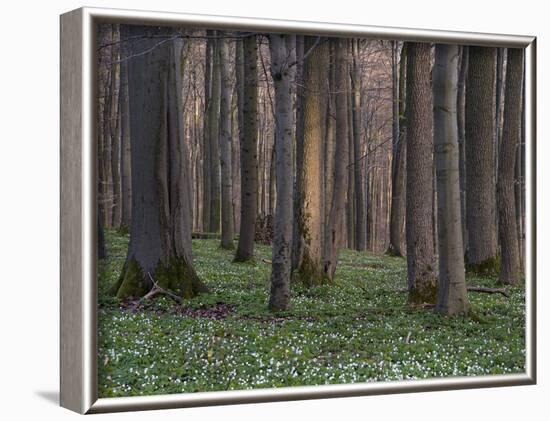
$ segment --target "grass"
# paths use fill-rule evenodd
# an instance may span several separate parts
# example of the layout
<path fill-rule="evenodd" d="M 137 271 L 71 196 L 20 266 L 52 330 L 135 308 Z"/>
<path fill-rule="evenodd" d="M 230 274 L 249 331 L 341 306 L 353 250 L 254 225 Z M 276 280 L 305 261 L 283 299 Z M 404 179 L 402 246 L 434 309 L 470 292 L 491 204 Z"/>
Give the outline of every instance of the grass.
<path fill-rule="evenodd" d="M 525 372 L 525 303 L 523 286 L 510 288 L 510 299 L 498 294 L 469 293 L 474 317 L 442 317 L 429 310 L 413 309 L 406 305 L 406 294 L 400 291 L 406 284 L 406 259 L 343 250 L 341 254 L 335 284 L 307 289 L 297 284 L 292 284 L 292 310 L 274 315 L 267 311 L 270 265 L 261 259 L 271 259 L 269 247 L 256 245 L 256 263 L 232 263 L 233 253 L 219 248 L 219 240 L 193 240 L 194 263 L 199 276 L 206 282 L 211 292 L 186 301 L 181 307 L 164 296 L 145 302 L 137 309 L 108 295 L 107 290 L 117 278 L 125 259 L 128 237 L 108 230 L 106 236 L 109 257 L 99 265 L 99 396 L 110 397 L 307 385 L 314 385 Z M 472 285 L 494 286 L 495 278 L 470 277 L 467 282 Z"/>

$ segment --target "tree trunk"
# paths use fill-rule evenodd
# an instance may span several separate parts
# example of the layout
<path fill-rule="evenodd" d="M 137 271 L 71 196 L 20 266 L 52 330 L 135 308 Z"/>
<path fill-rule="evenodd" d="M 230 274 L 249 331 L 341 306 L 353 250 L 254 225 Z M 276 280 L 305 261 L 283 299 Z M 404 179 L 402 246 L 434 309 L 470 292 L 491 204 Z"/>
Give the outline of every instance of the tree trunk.
<path fill-rule="evenodd" d="M 363 160 L 359 161 L 361 154 L 361 78 L 360 62 L 359 40 L 355 38 L 352 42 L 352 50 L 353 64 L 352 79 L 353 97 L 352 106 L 354 159 L 353 166 L 355 190 L 355 221 L 355 249 L 359 251 L 366 250 L 366 223 L 362 170 Z"/>
<path fill-rule="evenodd" d="M 409 43 L 407 47 L 407 85 L 406 102 L 407 117 L 406 206 L 406 232 L 409 300 L 410 304 L 435 303 L 437 288 L 437 280 L 435 266 L 436 262 L 434 250 L 433 231 L 433 174 L 432 105 L 430 76 L 431 46 L 426 43 Z"/>
<path fill-rule="evenodd" d="M 335 67 L 334 90 L 334 98 L 336 117 L 336 127 L 334 166 L 334 179 L 332 197 L 330 208 L 328 224 L 325 234 L 325 247 L 324 268 L 325 274 L 329 280 L 333 280 L 337 265 L 339 244 L 343 235 L 343 224 L 346 201 L 346 188 L 345 183 L 347 176 L 349 138 L 348 134 L 347 89 L 348 68 L 346 58 L 348 40 L 341 38 L 330 39 L 335 53 L 334 62 Z"/>
<path fill-rule="evenodd" d="M 458 131 L 456 112 L 457 108 L 458 70 L 459 47 L 455 45 L 443 44 L 436 44 L 435 51 L 435 61 L 433 73 L 434 144 L 438 200 L 437 208 L 438 216 L 439 284 L 436 311 L 448 315 L 467 314 L 469 305 L 466 289 L 461 220 L 459 170 Z"/>
<path fill-rule="evenodd" d="M 152 288 L 153 280 L 163 288 L 183 297 L 190 297 L 207 290 L 197 275 L 192 265 L 190 216 L 188 202 L 191 198 L 188 184 L 189 170 L 187 146 L 183 138 L 183 120 L 181 98 L 181 76 L 180 72 L 182 39 L 158 45 L 155 37 L 140 39 L 140 48 L 151 49 L 149 53 L 137 56 L 128 62 L 130 117 L 132 140 L 132 170 L 133 214 L 127 258 L 119 280 L 111 291 L 121 298 L 143 296 Z M 129 38 L 151 32 L 151 27 L 129 26 Z M 165 30 L 160 33 L 156 31 L 153 35 L 173 36 L 172 30 Z"/>
<path fill-rule="evenodd" d="M 467 234 L 466 211 L 466 189 L 465 138 L 465 103 L 466 79 L 468 64 L 468 46 L 461 46 L 460 63 L 460 67 L 458 79 L 457 106 L 457 121 L 458 137 L 459 159 L 459 175 L 461 202 L 461 218 L 463 245 L 463 249 L 467 251 Z"/>
<path fill-rule="evenodd" d="M 203 204 L 202 208 L 203 220 L 202 218 L 203 231 L 207 232 L 210 231 L 211 195 L 211 171 L 212 161 L 210 149 L 210 116 L 212 85 L 212 66 L 214 47 L 213 49 L 212 31 L 207 30 L 206 33 L 208 38 L 206 42 L 205 55 L 204 95 L 203 133 L 203 156 L 202 163 L 203 181 L 202 200 Z"/>
<path fill-rule="evenodd" d="M 394 120 L 394 126 L 393 130 L 394 140 L 392 166 L 392 179 L 390 219 L 390 241 L 388 253 L 395 256 L 405 256 L 405 241 L 404 237 L 405 219 L 405 198 L 406 176 L 405 168 L 406 156 L 405 119 L 405 92 L 406 70 L 406 43 L 404 43 L 401 51 L 399 67 L 399 76 L 397 79 L 397 61 L 394 65 L 393 84 L 396 88 L 394 94 L 394 99 L 397 103 L 393 106 Z M 397 56 L 397 50 L 394 55 Z"/>
<path fill-rule="evenodd" d="M 292 160 L 293 138 L 292 127 L 293 123 L 292 106 L 292 87 L 295 75 L 295 66 L 288 67 L 296 61 L 295 47 L 296 39 L 294 35 L 270 35 L 271 73 L 273 78 L 275 90 L 275 133 L 276 185 L 277 193 L 272 254 L 271 290 L 269 304 L 269 308 L 273 311 L 285 310 L 289 307 L 290 295 L 292 228 L 293 211 L 292 196 Z"/>
<path fill-rule="evenodd" d="M 468 237 L 467 261 L 470 269 L 479 272 L 494 271 L 498 265 L 497 256 L 495 202 L 496 195 L 494 177 L 495 172 L 494 143 L 495 109 L 494 105 L 495 87 L 495 49 L 487 47 L 473 47 L 469 48 L 469 58 L 466 91 L 465 131 L 466 137 L 466 214 Z"/>
<path fill-rule="evenodd" d="M 121 141 L 121 161 L 120 165 L 121 169 L 121 203 L 122 207 L 121 226 L 122 230 L 129 230 L 131 222 L 131 204 L 132 200 L 131 181 L 131 156 L 130 133 L 130 120 L 129 111 L 127 61 L 123 61 L 127 59 L 127 52 L 124 47 L 126 43 L 124 41 L 121 45 L 121 54 L 119 94 L 119 113 L 121 121 L 120 126 L 121 133 L 120 137 Z M 127 39 L 127 25 L 120 25 L 121 39 Z"/>
<path fill-rule="evenodd" d="M 216 39 L 213 46 L 212 73 L 212 88 L 209 112 L 209 124 L 210 154 L 211 158 L 210 165 L 210 211 L 209 232 L 220 232 L 220 227 L 221 202 L 220 195 L 221 191 L 220 160 L 220 149 L 219 145 L 220 139 L 220 114 L 221 92 L 221 71 L 220 56 L 219 52 L 221 40 Z M 214 35 L 218 36 L 219 32 L 215 30 Z"/>
<path fill-rule="evenodd" d="M 499 277 L 499 282 L 505 284 L 516 284 L 521 276 L 516 212 L 514 177 L 521 122 L 521 103 L 523 76 L 523 50 L 509 48 L 508 53 L 505 90 L 504 118 L 501 147 L 499 157 L 499 173 L 497 186 L 499 217 L 499 236 L 501 248 L 501 256 L 502 260 Z"/>
<path fill-rule="evenodd" d="M 322 179 L 322 156 L 324 138 L 326 109 L 326 83 L 328 74 L 328 41 L 314 37 L 306 37 L 306 45 L 305 50 L 309 52 L 304 64 L 304 80 L 305 90 L 303 98 L 304 135 L 303 144 L 303 165 L 299 174 L 301 191 L 300 196 L 301 210 L 298 224 L 303 243 L 302 259 L 298 268 L 299 278 L 308 286 L 319 284 L 323 281 L 324 274 L 322 263 L 322 205 L 321 201 L 323 184 Z"/>
<path fill-rule="evenodd" d="M 258 187 L 257 124 L 258 80 L 257 63 L 257 49 L 256 36 L 252 35 L 243 39 L 243 71 L 244 75 L 243 86 L 243 128 L 241 137 L 241 219 L 238 246 L 235 257 L 236 262 L 251 260 L 254 256 L 254 248 L 255 226 L 257 211 Z"/>
<path fill-rule="evenodd" d="M 221 90 L 220 113 L 220 130 L 219 143 L 220 157 L 221 179 L 221 247 L 225 249 L 233 249 L 234 234 L 232 208 L 232 153 L 231 149 L 232 143 L 231 120 L 232 115 L 231 111 L 232 81 L 229 58 L 229 47 L 227 39 L 221 39 L 218 41 L 219 49 L 219 56 L 221 71 Z"/>

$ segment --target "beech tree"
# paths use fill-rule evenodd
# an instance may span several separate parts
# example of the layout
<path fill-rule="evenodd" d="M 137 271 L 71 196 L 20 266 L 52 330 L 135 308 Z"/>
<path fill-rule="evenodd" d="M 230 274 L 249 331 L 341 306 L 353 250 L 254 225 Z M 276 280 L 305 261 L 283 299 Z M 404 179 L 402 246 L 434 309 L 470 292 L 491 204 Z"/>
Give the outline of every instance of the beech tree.
<path fill-rule="evenodd" d="M 321 199 L 323 184 L 322 163 L 325 122 L 326 92 L 326 83 L 328 75 L 328 42 L 320 37 L 306 37 L 305 48 L 308 54 L 304 64 L 304 75 L 303 116 L 304 122 L 302 168 L 298 176 L 300 180 L 300 200 L 301 210 L 298 216 L 298 225 L 303 245 L 301 261 L 298 270 L 299 278 L 307 285 L 321 284 L 324 274 L 322 263 L 322 225 L 323 217 Z"/>
<path fill-rule="evenodd" d="M 324 267 L 325 274 L 329 280 L 333 279 L 337 267 L 338 249 L 343 234 L 343 226 L 345 206 L 346 186 L 348 159 L 348 121 L 347 92 L 348 64 L 346 58 L 348 40 L 344 39 L 335 39 L 331 41 L 335 55 L 334 60 L 335 71 L 334 96 L 336 119 L 335 154 L 334 159 L 334 182 L 328 222 L 326 229 Z"/>
<path fill-rule="evenodd" d="M 406 136 L 407 140 L 406 183 L 406 231 L 409 303 L 414 304 L 435 303 L 437 288 L 436 261 L 434 248 L 433 205 L 433 186 L 432 93 L 430 76 L 431 70 L 431 45 L 426 43 L 407 43 L 407 90 L 406 97 L 407 127 Z"/>
<path fill-rule="evenodd" d="M 475 271 L 482 271 L 495 269 L 497 262 L 496 220 L 495 161 L 494 149 L 495 123 L 495 48 L 471 46 L 469 50 L 465 104 L 466 176 L 466 220 L 468 235 L 467 263 L 470 268 Z"/>
<path fill-rule="evenodd" d="M 229 59 L 229 41 L 226 39 L 219 39 L 219 54 L 221 73 L 220 117 L 220 130 L 219 143 L 220 157 L 221 179 L 221 247 L 227 249 L 234 249 L 233 241 L 234 237 L 232 206 L 232 150 L 231 114 L 232 92 L 232 80 Z"/>
<path fill-rule="evenodd" d="M 257 128 L 258 76 L 257 64 L 258 58 L 258 51 L 256 35 L 251 35 L 243 39 L 243 92 L 242 109 L 242 133 L 240 134 L 241 152 L 241 219 L 238 245 L 234 261 L 240 262 L 254 259 L 254 248 L 255 226 L 258 202 L 258 169 L 257 140 L 258 132 Z"/>
<path fill-rule="evenodd" d="M 499 282 L 505 284 L 516 284 L 520 277 L 520 260 L 518 238 L 515 195 L 514 177 L 517 151 L 519 143 L 519 137 L 522 116 L 521 103 L 523 76 L 523 49 L 509 48 L 508 52 L 506 73 L 502 140 L 499 153 L 498 178 L 497 188 L 498 198 L 499 233 L 501 256 L 502 260 L 499 277 Z"/>
<path fill-rule="evenodd" d="M 271 73 L 275 88 L 275 113 L 276 127 L 275 136 L 276 182 L 277 196 L 275 212 L 274 234 L 272 252 L 271 291 L 269 305 L 270 310 L 284 310 L 288 308 L 290 296 L 291 256 L 293 207 L 292 200 L 292 170 L 293 132 L 292 93 L 295 74 L 296 50 L 296 38 L 292 35 L 276 35 L 270 35 L 271 67 Z"/>
<path fill-rule="evenodd" d="M 469 306 L 466 287 L 463 248 L 461 218 L 459 168 L 458 134 L 457 115 L 458 65 L 459 51 L 458 45 L 442 44 L 436 44 L 435 51 L 435 62 L 433 72 L 434 148 L 435 154 L 437 189 L 438 235 L 439 265 L 437 311 L 449 315 L 466 314 Z"/>
<path fill-rule="evenodd" d="M 182 139 L 181 78 L 180 68 L 183 39 L 176 39 L 160 44 L 155 37 L 142 37 L 153 29 L 143 26 L 129 26 L 128 36 L 139 38 L 134 44 L 134 55 L 128 62 L 132 166 L 132 219 L 128 252 L 125 264 L 119 280 L 113 287 L 112 292 L 120 298 L 142 296 L 150 290 L 154 283 L 183 297 L 191 297 L 208 289 L 194 271 L 191 248 L 191 222 L 188 203 L 190 196 L 188 178 L 187 145 Z M 174 35 L 171 28 L 158 31 L 153 35 L 169 37 Z M 138 51 L 147 52 L 140 55 Z"/>

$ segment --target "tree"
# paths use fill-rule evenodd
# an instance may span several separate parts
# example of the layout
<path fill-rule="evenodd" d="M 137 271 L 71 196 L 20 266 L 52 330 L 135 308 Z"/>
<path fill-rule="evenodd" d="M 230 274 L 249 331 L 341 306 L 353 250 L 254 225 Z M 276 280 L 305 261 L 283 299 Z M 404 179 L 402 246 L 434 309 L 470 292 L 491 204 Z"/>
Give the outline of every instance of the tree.
<path fill-rule="evenodd" d="M 430 79 L 431 63 L 431 48 L 429 43 L 408 43 L 407 48 L 407 77 L 406 108 L 407 116 L 406 209 L 406 234 L 409 300 L 410 304 L 435 303 L 437 288 L 436 262 L 434 250 L 433 217 L 433 184 L 432 93 Z"/>
<path fill-rule="evenodd" d="M 461 217 L 463 245 L 465 251 L 467 248 L 467 235 L 466 212 L 466 185 L 465 142 L 465 103 L 466 79 L 468 64 L 468 46 L 462 46 L 461 48 L 459 74 L 458 79 L 457 106 L 458 148 L 459 146 L 459 174 L 461 201 Z"/>
<path fill-rule="evenodd" d="M 325 246 L 324 269 L 326 277 L 331 281 L 334 277 L 338 256 L 338 247 L 340 243 L 340 238 L 343 234 L 343 224 L 346 201 L 346 187 L 348 159 L 348 123 L 347 90 L 348 66 L 346 54 L 348 41 L 342 38 L 330 39 L 335 53 L 335 72 L 334 97 L 336 117 L 336 128 L 334 166 L 334 181 L 328 223 L 325 233 Z"/>
<path fill-rule="evenodd" d="M 292 171 L 293 133 L 292 86 L 295 76 L 296 48 L 296 38 L 292 35 L 270 35 L 271 71 L 275 89 L 275 119 L 276 127 L 275 134 L 276 184 L 277 196 L 275 212 L 274 233 L 272 251 L 271 291 L 270 295 L 269 308 L 275 311 L 287 309 L 289 305 L 290 293 L 292 230 L 293 209 L 292 196 Z"/>
<path fill-rule="evenodd" d="M 254 248 L 255 226 L 257 211 L 258 186 L 257 127 L 258 78 L 257 63 L 258 58 L 256 36 L 251 35 L 243 39 L 243 65 L 244 69 L 243 92 L 242 131 L 240 135 L 241 149 L 241 219 L 238 245 L 234 261 L 239 262 L 254 259 Z"/>
<path fill-rule="evenodd" d="M 362 161 L 359 160 L 361 155 L 361 93 L 362 89 L 361 84 L 360 53 L 359 42 L 358 38 L 351 41 L 353 62 L 351 75 L 352 87 L 352 117 L 353 153 L 355 161 L 353 163 L 355 194 L 355 249 L 359 251 L 363 251 L 367 248 L 365 207 L 362 174 Z"/>
<path fill-rule="evenodd" d="M 466 175 L 466 218 L 468 237 L 467 261 L 469 268 L 475 271 L 495 270 L 497 263 L 495 185 L 494 132 L 495 122 L 495 48 L 481 47 L 470 46 L 469 52 L 465 105 Z"/>
<path fill-rule="evenodd" d="M 233 249 L 234 231 L 232 208 L 232 142 L 231 119 L 232 113 L 231 109 L 232 97 L 232 82 L 229 59 L 229 45 L 227 39 L 219 39 L 219 54 L 221 73 L 220 127 L 219 145 L 220 155 L 221 181 L 221 247 L 225 249 Z"/>
<path fill-rule="evenodd" d="M 438 292 L 436 311 L 449 315 L 466 314 L 469 306 L 465 279 L 461 217 L 459 170 L 458 129 L 456 112 L 457 108 L 458 68 L 459 49 L 458 45 L 442 44 L 436 44 L 435 51 L 435 61 L 433 73 L 434 146 L 435 156 L 437 188 L 438 236 L 439 263 Z"/>
<path fill-rule="evenodd" d="M 203 231 L 210 231 L 211 195 L 211 173 L 210 169 L 212 165 L 212 159 L 210 149 L 210 124 L 212 85 L 212 73 L 214 48 L 213 31 L 207 30 L 206 33 L 207 38 L 205 50 L 204 91 L 203 135 L 203 153 L 202 166 L 203 178 L 202 205 L 203 217 L 202 219 Z"/>
<path fill-rule="evenodd" d="M 220 228 L 221 200 L 220 195 L 221 191 L 220 158 L 220 122 L 221 116 L 220 112 L 221 96 L 221 77 L 220 48 L 221 40 L 217 38 L 214 41 L 212 56 L 211 93 L 209 108 L 209 127 L 210 163 L 210 206 L 208 230 L 212 232 L 219 232 Z M 219 37 L 219 31 L 214 31 L 214 37 Z"/>
<path fill-rule="evenodd" d="M 152 288 L 154 282 L 182 297 L 191 297 L 207 289 L 195 272 L 192 261 L 190 216 L 188 202 L 191 198 L 188 182 L 189 172 L 187 145 L 182 139 L 183 123 L 181 96 L 181 77 L 180 73 L 182 38 L 159 44 L 156 36 L 173 37 L 172 29 L 159 30 L 147 38 L 142 35 L 151 33 L 150 27 L 130 26 L 128 36 L 139 38 L 134 49 L 134 56 L 128 62 L 132 165 L 132 208 L 133 212 L 128 252 L 125 264 L 119 280 L 113 287 L 112 292 L 120 298 L 142 296 Z M 139 55 L 140 50 L 148 53 Z"/>
<path fill-rule="evenodd" d="M 120 161 L 121 185 L 121 213 L 121 227 L 125 230 L 129 229 L 131 222 L 131 204 L 132 200 L 131 181 L 131 167 L 130 122 L 128 92 L 127 59 L 126 42 L 122 42 L 120 53 L 121 60 L 120 69 L 119 96 L 120 135 L 121 148 Z M 127 39 L 127 25 L 120 25 L 120 29 L 121 39 Z"/>
<path fill-rule="evenodd" d="M 326 83 L 328 76 L 328 42 L 318 37 L 306 37 L 305 46 L 306 56 L 304 68 L 303 123 L 304 124 L 302 165 L 301 170 L 297 175 L 300 179 L 300 200 L 301 210 L 298 216 L 298 225 L 303 244 L 302 256 L 298 271 L 299 278 L 307 285 L 321 284 L 324 276 L 322 265 L 322 225 L 323 217 L 321 200 L 323 187 L 322 160 L 322 155 L 325 131 Z"/>
<path fill-rule="evenodd" d="M 499 235 L 502 264 L 500 269 L 499 282 L 505 284 L 516 284 L 520 276 L 520 262 L 516 213 L 514 177 L 517 150 L 519 143 L 519 136 L 522 116 L 521 103 L 523 76 L 523 49 L 509 48 L 508 53 L 505 88 L 502 140 L 499 153 L 499 157 L 497 191 L 499 224 Z"/>
<path fill-rule="evenodd" d="M 399 70 L 397 70 L 398 65 L 397 60 L 397 48 L 394 48 L 392 56 L 393 60 L 392 65 L 392 85 L 395 91 L 392 96 L 394 103 L 392 108 L 393 116 L 393 146 L 392 150 L 393 154 L 392 165 L 392 190 L 390 216 L 390 244 L 388 250 L 388 254 L 399 256 L 405 256 L 404 238 L 405 216 L 405 196 L 406 180 L 405 165 L 406 161 L 405 114 L 406 50 L 406 43 L 404 43 L 400 55 Z"/>

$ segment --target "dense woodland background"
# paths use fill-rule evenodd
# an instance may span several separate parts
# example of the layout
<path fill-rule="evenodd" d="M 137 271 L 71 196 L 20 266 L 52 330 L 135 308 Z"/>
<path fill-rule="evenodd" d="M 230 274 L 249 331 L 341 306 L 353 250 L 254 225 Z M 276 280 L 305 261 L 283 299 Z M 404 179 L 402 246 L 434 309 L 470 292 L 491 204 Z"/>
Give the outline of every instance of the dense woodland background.
<path fill-rule="evenodd" d="M 339 250 L 345 248 L 407 257 L 409 302 L 413 304 L 436 303 L 441 312 L 468 313 L 464 268 L 477 272 L 498 273 L 501 284 L 516 284 L 521 277 L 524 231 L 524 147 L 522 121 L 523 51 L 514 49 L 439 45 L 407 42 L 113 25 L 99 26 L 98 214 L 99 256 L 104 256 L 103 229 L 130 230 L 129 252 L 121 277 L 112 290 L 119 298 L 171 291 L 182 297 L 208 291 L 193 269 L 190 237 L 207 238 L 219 235 L 223 249 L 236 247 L 235 262 L 254 259 L 254 241 L 273 245 L 270 309 L 288 309 L 291 278 L 313 286 L 334 280 Z"/>

